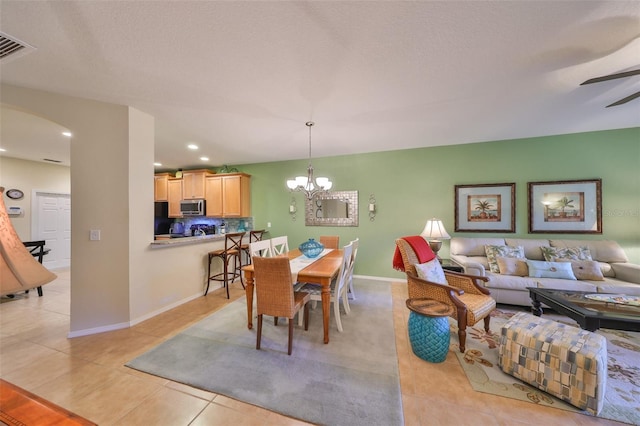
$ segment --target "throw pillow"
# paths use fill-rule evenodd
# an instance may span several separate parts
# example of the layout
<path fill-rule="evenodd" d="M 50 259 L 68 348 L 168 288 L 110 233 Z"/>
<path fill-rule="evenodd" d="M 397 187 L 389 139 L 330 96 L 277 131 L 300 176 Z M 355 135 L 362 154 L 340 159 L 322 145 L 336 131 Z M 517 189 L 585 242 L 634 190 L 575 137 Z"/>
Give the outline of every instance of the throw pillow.
<path fill-rule="evenodd" d="M 560 259 L 575 260 L 592 260 L 592 256 L 588 247 L 569 247 L 565 248 L 555 247 L 548 247 L 544 246 L 540 248 L 546 261 L 554 262 Z"/>
<path fill-rule="evenodd" d="M 576 261 L 563 259 L 559 259 L 558 262 L 570 262 L 574 275 L 579 280 L 605 281 L 599 264 L 597 261 L 589 260 L 582 260 Z"/>
<path fill-rule="evenodd" d="M 441 284 L 448 285 L 444 272 L 437 258 L 428 262 L 414 265 L 418 274 L 419 278 L 432 282 Z"/>
<path fill-rule="evenodd" d="M 486 253 L 489 266 L 491 272 L 496 273 L 500 273 L 500 271 L 496 258 L 498 256 L 516 258 L 524 258 L 524 250 L 522 246 L 518 246 L 514 247 L 513 246 L 491 245 L 485 245 L 485 253 Z"/>
<path fill-rule="evenodd" d="M 499 271 L 501 275 L 526 276 L 528 276 L 528 267 L 524 259 L 497 256 L 496 259 L 499 267 Z"/>
<path fill-rule="evenodd" d="M 555 278 L 573 280 L 577 280 L 572 270 L 571 263 L 567 262 L 550 262 L 540 261 L 526 260 L 530 277 L 539 278 Z"/>

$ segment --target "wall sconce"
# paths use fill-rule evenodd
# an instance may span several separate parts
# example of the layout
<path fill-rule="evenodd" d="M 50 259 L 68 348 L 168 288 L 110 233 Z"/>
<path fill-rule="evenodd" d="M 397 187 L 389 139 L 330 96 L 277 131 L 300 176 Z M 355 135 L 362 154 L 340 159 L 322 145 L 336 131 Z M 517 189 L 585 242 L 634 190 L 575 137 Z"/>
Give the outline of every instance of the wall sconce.
<path fill-rule="evenodd" d="M 370 221 L 374 221 L 375 220 L 376 212 L 376 201 L 374 195 L 375 194 L 370 194 L 369 202 L 368 207 L 368 213 Z"/>
<path fill-rule="evenodd" d="M 296 214 L 297 210 L 296 201 L 294 197 L 292 197 L 290 202 L 289 209 L 289 214 L 290 214 L 293 221 L 297 220 L 296 219 Z"/>

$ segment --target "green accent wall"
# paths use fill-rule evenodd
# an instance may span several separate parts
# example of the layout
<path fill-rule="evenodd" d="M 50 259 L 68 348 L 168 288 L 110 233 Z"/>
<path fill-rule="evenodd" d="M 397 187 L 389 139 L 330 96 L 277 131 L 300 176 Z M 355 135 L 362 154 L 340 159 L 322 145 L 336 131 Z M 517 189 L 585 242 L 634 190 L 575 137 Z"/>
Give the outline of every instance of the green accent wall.
<path fill-rule="evenodd" d="M 286 190 L 286 180 L 306 172 L 307 160 L 288 161 L 235 166 L 242 171 L 252 175 L 252 211 L 255 229 L 266 227 L 271 222 L 270 236 L 288 235 L 290 248 L 304 241 L 324 235 L 339 235 L 342 245 L 359 236 L 360 246 L 355 274 L 394 278 L 404 276 L 391 267 L 396 237 L 420 234 L 428 218 L 441 218 L 450 236 L 472 236 L 571 239 L 607 239 L 619 242 L 633 263 L 640 263 L 640 128 L 625 129 L 491 142 L 371 153 L 312 159 L 317 176 L 329 176 L 335 184 L 333 190 L 359 190 L 359 227 L 306 227 L 304 221 L 304 195 Z M 602 178 L 603 235 L 558 234 L 528 234 L 527 182 L 585 179 Z M 516 182 L 516 230 L 515 234 L 454 232 L 454 185 Z M 374 221 L 368 220 L 367 207 L 370 194 L 374 194 L 377 204 L 377 214 Z M 289 213 L 289 206 L 292 196 L 296 201 L 298 211 L 295 222 Z M 449 243 L 445 241 L 440 252 L 441 257 L 448 257 Z"/>

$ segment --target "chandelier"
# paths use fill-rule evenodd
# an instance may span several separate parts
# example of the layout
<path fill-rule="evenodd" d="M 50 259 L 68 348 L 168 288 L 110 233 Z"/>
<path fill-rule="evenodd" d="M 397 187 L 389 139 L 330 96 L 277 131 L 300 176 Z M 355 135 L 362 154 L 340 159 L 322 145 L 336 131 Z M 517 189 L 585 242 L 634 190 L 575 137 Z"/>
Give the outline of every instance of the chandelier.
<path fill-rule="evenodd" d="M 313 169 L 311 161 L 311 128 L 315 123 L 310 121 L 305 123 L 309 130 L 309 162 L 306 176 L 298 176 L 294 179 L 287 180 L 287 187 L 292 191 L 303 192 L 308 199 L 312 199 L 316 194 L 325 192 L 331 189 L 333 183 L 326 177 L 322 177 L 314 178 Z"/>

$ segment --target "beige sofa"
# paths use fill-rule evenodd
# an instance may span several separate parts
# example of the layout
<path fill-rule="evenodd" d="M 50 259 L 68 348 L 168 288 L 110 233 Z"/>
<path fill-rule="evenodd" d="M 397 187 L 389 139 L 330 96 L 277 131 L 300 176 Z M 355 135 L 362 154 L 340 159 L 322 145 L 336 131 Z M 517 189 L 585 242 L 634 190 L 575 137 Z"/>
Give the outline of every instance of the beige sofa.
<path fill-rule="evenodd" d="M 492 297 L 499 303 L 526 306 L 530 306 L 531 302 L 527 287 L 547 288 L 582 291 L 597 293 L 613 293 L 640 296 L 640 265 L 630 263 L 623 249 L 615 241 L 603 240 L 560 240 L 538 239 L 453 237 L 451 241 L 449 257 L 464 267 L 464 273 L 489 277 L 485 285 L 491 292 Z M 574 280 L 554 278 L 536 278 L 525 276 L 506 275 L 490 271 L 489 264 L 485 249 L 486 245 L 510 246 L 512 247 L 523 246 L 525 258 L 530 260 L 545 261 L 541 247 L 555 247 L 559 248 L 578 247 L 587 247 L 593 260 L 598 262 L 604 280 Z"/>

